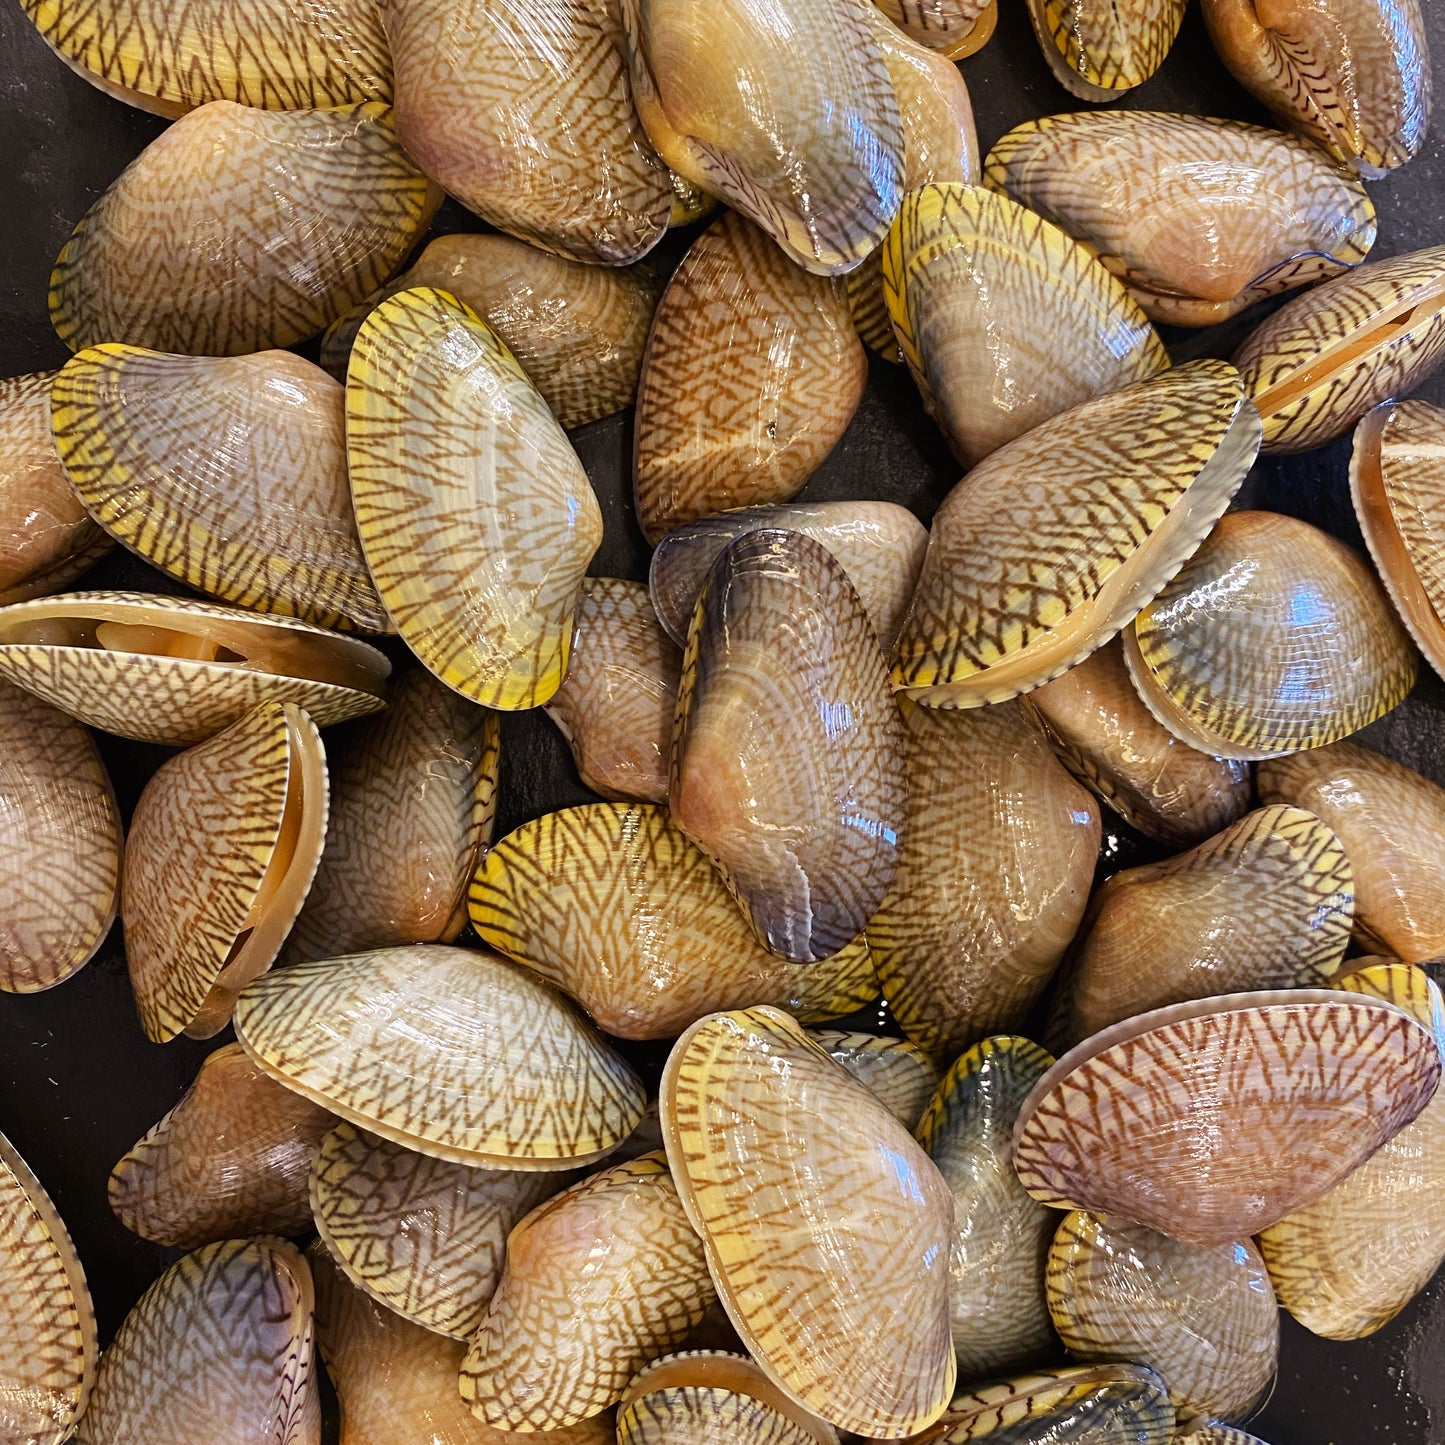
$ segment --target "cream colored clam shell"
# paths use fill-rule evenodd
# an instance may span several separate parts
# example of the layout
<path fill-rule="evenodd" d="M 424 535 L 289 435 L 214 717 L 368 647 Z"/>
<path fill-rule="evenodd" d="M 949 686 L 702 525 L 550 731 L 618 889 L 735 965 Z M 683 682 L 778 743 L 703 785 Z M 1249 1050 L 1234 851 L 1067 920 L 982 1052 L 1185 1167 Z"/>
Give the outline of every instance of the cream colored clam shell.
<path fill-rule="evenodd" d="M 876 0 L 879 9 L 915 41 L 937 51 L 948 60 L 955 61 L 977 52 L 991 37 L 997 21 L 997 0 L 912 0 Z"/>
<path fill-rule="evenodd" d="M 807 1035 L 856 1079 L 869 1088 L 904 1127 L 911 1130 L 917 1126 L 939 1082 L 938 1071 L 923 1050 L 905 1040 L 837 1029 L 812 1028 Z"/>

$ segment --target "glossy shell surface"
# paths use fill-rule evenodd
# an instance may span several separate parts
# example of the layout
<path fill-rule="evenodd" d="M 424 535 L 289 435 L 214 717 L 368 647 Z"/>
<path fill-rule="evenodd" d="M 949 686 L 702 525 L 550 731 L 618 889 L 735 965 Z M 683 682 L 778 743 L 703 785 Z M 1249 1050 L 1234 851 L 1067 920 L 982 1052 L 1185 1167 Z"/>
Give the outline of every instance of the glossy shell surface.
<path fill-rule="evenodd" d="M 842 1030 L 813 1028 L 808 1035 L 854 1077 L 867 1086 L 900 1122 L 910 1131 L 917 1126 L 939 1082 L 938 1071 L 925 1053 L 907 1040 Z"/>
<path fill-rule="evenodd" d="M 1098 103 L 1110 101 L 1147 80 L 1165 60 L 1178 33 L 1187 0 L 1123 0 L 1103 6 L 1091 0 L 1028 0 L 1028 9 L 1042 52 L 1057 80 L 1076 97 Z"/>

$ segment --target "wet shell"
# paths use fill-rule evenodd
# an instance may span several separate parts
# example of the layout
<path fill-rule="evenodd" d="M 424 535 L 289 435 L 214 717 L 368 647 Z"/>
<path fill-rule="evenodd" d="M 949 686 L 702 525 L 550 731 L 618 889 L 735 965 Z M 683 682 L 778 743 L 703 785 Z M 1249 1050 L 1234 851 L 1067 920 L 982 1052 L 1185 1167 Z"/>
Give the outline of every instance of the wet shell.
<path fill-rule="evenodd" d="M 841 1428 L 878 1438 L 900 1438 L 925 1429 L 947 1406 L 957 1373 L 948 1332 L 947 1257 L 953 1222 L 953 1199 L 933 1164 L 882 1104 L 775 1009 L 761 1008 L 711 1016 L 687 1031 L 673 1048 L 661 1085 L 660 1108 L 668 1155 L 689 1219 L 705 1240 L 710 1268 L 728 1315 L 760 1365 L 795 1401 Z M 720 1116 L 732 1121 L 726 1130 L 712 1126 Z"/>
<path fill-rule="evenodd" d="M 877 0 L 879 9 L 915 41 L 937 51 L 946 59 L 955 61 L 977 52 L 990 39 L 997 21 L 997 0 L 901 0 Z"/>
<path fill-rule="evenodd" d="M 209 1242 L 249 1234 L 297 1235 L 310 1231 L 311 1215 L 307 1186 L 312 1152 L 335 1121 L 327 1111 L 267 1078 L 234 1042 L 209 1055 L 181 1100 L 128 1151 L 111 1172 L 108 1194 L 112 1212 L 134 1234 L 177 1249 L 192 1249 Z"/>
<path fill-rule="evenodd" d="M 1233 358 L 1264 420 L 1264 452 L 1289 453 L 1312 449 L 1347 433 L 1376 403 L 1411 390 L 1445 362 L 1445 245 L 1368 263 L 1291 300 L 1253 331 Z"/>
<path fill-rule="evenodd" d="M 151 1040 L 163 1043 L 184 1032 L 195 1038 L 209 1038 L 226 1026 L 240 990 L 271 967 L 305 898 L 321 855 L 327 827 L 328 789 L 325 753 L 313 721 L 295 704 L 263 703 L 224 732 L 166 762 L 149 781 L 136 808 L 127 847 L 121 906 L 131 981 L 142 1026 Z"/>
<path fill-rule="evenodd" d="M 843 1030 L 813 1028 L 808 1031 L 809 1037 L 860 1082 L 866 1085 L 905 1128 L 912 1130 L 918 1123 L 939 1081 L 938 1071 L 925 1053 L 905 1040 Z"/>
<path fill-rule="evenodd" d="M 1168 55 L 1179 29 L 1188 0 L 1114 0 L 1107 5 L 1091 0 L 1028 0 L 1029 15 L 1045 58 L 1059 83 L 1078 98 L 1097 103 L 1110 102 L 1151 77 Z"/>
<path fill-rule="evenodd" d="M 1077 1359 L 1142 1363 L 1154 1369 L 1167 1383 L 1175 1408 L 1186 1416 L 1199 1413 L 1235 1418 L 1247 1415 L 1274 1380 L 1279 1346 L 1278 1310 L 1263 1259 L 1250 1239 L 1204 1247 L 1181 1243 L 1138 1225 L 1075 1211 L 1062 1221 L 1049 1253 L 1047 1282 L 1050 1314 L 1067 1349 Z"/>
<path fill-rule="evenodd" d="M 487 945 L 528 966 L 577 999 L 609 1034 L 624 1038 L 671 1039 L 710 1011 L 773 1003 L 812 1021 L 847 1015 L 874 1000 L 879 992 L 866 941 L 858 940 L 823 962 L 796 966 L 768 951 L 754 936 L 707 856 L 687 839 L 661 807 L 598 803 L 559 811 L 523 825 L 488 850 L 470 891 L 471 923 Z"/>
<path fill-rule="evenodd" d="M 536 706 L 552 697 L 566 670 L 579 585 L 602 536 L 601 515 L 586 474 L 560 427 L 506 346 L 470 311 L 445 293 L 425 288 L 401 292 L 378 307 L 362 326 L 351 360 L 346 391 L 350 475 L 358 527 L 371 574 L 402 639 L 438 678 L 476 703 L 508 710 Z"/>
<path fill-rule="evenodd" d="M 1224 515 L 1206 542 L 1124 632 L 1124 652 L 1133 684 L 1156 719 L 1184 742 L 1210 754 L 1239 759 L 1263 759 L 1329 744 L 1361 729 L 1400 703 L 1416 682 L 1419 659 L 1370 568 L 1351 548 L 1299 519 L 1271 513 L 1244 511 Z"/>
<path fill-rule="evenodd" d="M 313 1377 L 313 1286 L 307 1263 L 290 1244 L 274 1239 L 236 1240 L 208 1245 L 173 1264 L 140 1298 L 103 1356 L 91 1400 L 75 1437 L 79 1445 L 192 1445 L 198 1438 L 197 1420 L 211 1422 L 208 1438 L 229 1442 L 269 1441 L 279 1445 L 320 1445 L 319 1389 Z"/>
<path fill-rule="evenodd" d="M 418 1152 L 475 1166 L 552 1170 L 579 1166 L 603 1157 L 629 1134 L 643 1114 L 643 1089 L 633 1071 L 565 1001 L 528 971 L 487 953 L 434 945 L 384 949 L 335 960 L 300 964 L 265 975 L 246 990 L 235 1011 L 236 1034 L 251 1056 L 269 1075 L 356 1125 Z"/>
<path fill-rule="evenodd" d="M 325 847 L 310 891 L 283 950 L 283 961 L 322 958 L 402 943 L 451 942 L 465 925 L 465 892 L 481 852 L 491 836 L 499 768 L 498 715 L 478 708 L 443 686 L 421 667 L 411 667 L 391 686 L 387 711 L 334 741 L 329 749 L 330 801 Z"/>
<path fill-rule="evenodd" d="M 855 333 L 842 283 L 807 275 L 738 214 L 729 211 L 695 241 L 670 280 L 657 307 L 639 378 L 633 465 L 637 520 L 651 543 L 682 524 L 732 508 L 785 501 L 796 495 L 841 437 L 862 396 L 867 376 L 867 356 Z"/>
<path fill-rule="evenodd" d="M 60 253 L 50 280 L 50 314 L 60 338 L 75 351 L 113 341 L 173 353 L 231 355 L 290 345 L 314 335 L 385 282 L 423 231 L 440 197 L 401 152 L 387 107 L 371 104 L 322 110 L 265 112 L 219 100 L 181 118 L 152 143 L 90 208 Z"/>
<path fill-rule="evenodd" d="M 183 746 L 203 740 L 231 725 L 262 701 L 298 702 L 320 727 L 380 710 L 389 661 L 373 647 L 288 618 L 265 617 L 232 608 L 173 597 L 121 592 L 77 592 L 0 609 L 0 675 L 89 725 L 146 742 Z"/>
<path fill-rule="evenodd" d="M 1004 135 L 986 158 L 985 182 L 1091 245 L 1153 320 L 1204 326 L 1233 316 L 1257 300 L 1337 274 L 1362 261 L 1376 238 L 1375 210 L 1361 183 L 1344 175 L 1311 144 L 1263 127 L 1196 116 L 1155 112 L 1107 111 L 1045 117 L 1027 122 Z"/>
<path fill-rule="evenodd" d="M 695 611 L 684 659 L 672 745 L 668 806 L 677 825 L 714 860 L 761 943 L 797 963 L 827 958 L 855 939 L 881 903 L 894 877 L 907 797 L 901 725 L 879 645 L 861 602 L 840 563 L 821 544 L 794 531 L 761 530 L 739 537 L 717 558 Z"/>
<path fill-rule="evenodd" d="M 1258 1437 L 1219 1421 L 1209 1420 L 1193 1420 L 1175 1437 L 1175 1445 L 1266 1445 Z"/>
<path fill-rule="evenodd" d="M 1059 1216 L 1030 1197 L 1020 1184 L 1012 1166 L 1011 1141 L 1018 1110 L 1033 1087 L 1054 1062 L 1052 1056 L 1023 1037 L 1001 1036 L 987 1039 L 965 1051 L 950 1067 L 917 1127 L 916 1134 L 953 1192 L 955 1225 L 950 1252 L 949 1310 L 952 1339 L 962 1379 L 988 1378 L 1046 1359 L 1055 1349 L 1044 1286 L 1045 1261 Z"/>
<path fill-rule="evenodd" d="M 7 683 L 0 683 L 0 990 L 22 993 L 36 992 L 64 982 L 93 957 L 106 938 L 116 914 L 119 897 L 122 836 L 121 820 L 108 775 L 91 737 L 84 728 L 43 701 Z"/>
<path fill-rule="evenodd" d="M 780 1411 L 752 1396 L 701 1386 L 677 1386 L 643 1394 L 618 1413 L 617 1445 L 707 1445 L 721 1439 L 741 1445 L 812 1445 L 815 1437 Z"/>
<path fill-rule="evenodd" d="M 1031 1195 L 1054 1206 L 1117 1215 L 1186 1243 L 1208 1246 L 1248 1237 L 1320 1198 L 1418 1115 L 1436 1089 L 1441 1061 L 1431 1031 L 1399 1007 L 1323 990 L 1296 989 L 1278 993 L 1249 993 L 1171 1006 L 1117 1024 L 1065 1055 L 1037 1085 L 1021 1111 L 1014 1138 L 1014 1165 Z"/>

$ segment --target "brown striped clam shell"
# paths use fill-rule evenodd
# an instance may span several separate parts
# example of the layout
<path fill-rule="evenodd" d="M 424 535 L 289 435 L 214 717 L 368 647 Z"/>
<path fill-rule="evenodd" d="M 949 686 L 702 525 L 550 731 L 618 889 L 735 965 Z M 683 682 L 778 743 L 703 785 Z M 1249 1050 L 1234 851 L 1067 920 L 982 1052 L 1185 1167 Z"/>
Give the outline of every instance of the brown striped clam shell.
<path fill-rule="evenodd" d="M 1181 1425 L 1179 1433 L 1175 1437 L 1175 1445 L 1267 1445 L 1259 1437 L 1221 1421 L 1197 1418 Z"/>
<path fill-rule="evenodd" d="M 913 40 L 938 52 L 948 60 L 957 61 L 977 52 L 991 37 L 997 21 L 997 0 L 876 0 L 879 9 Z"/>
<path fill-rule="evenodd" d="M 916 1127 L 939 1082 L 938 1071 L 924 1052 L 906 1040 L 838 1029 L 810 1028 L 808 1036 L 855 1078 L 869 1088 L 904 1127 L 911 1130 Z"/>
<path fill-rule="evenodd" d="M 1143 83 L 1158 69 L 1170 51 L 1182 22 L 1187 0 L 1114 0 L 1106 6 L 1091 0 L 1028 0 L 1028 10 L 1039 45 L 1057 81 L 1075 97 L 1102 104 Z"/>

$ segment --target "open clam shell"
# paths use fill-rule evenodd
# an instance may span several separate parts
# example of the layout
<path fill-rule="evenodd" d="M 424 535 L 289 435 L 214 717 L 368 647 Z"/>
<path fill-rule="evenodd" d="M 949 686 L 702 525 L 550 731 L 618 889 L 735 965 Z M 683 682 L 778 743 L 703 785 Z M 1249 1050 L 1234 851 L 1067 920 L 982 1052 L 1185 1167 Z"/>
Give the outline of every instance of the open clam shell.
<path fill-rule="evenodd" d="M 842 435 L 864 392 L 868 360 L 854 329 L 843 284 L 803 272 L 739 214 L 728 211 L 694 242 L 669 282 L 657 307 L 639 378 L 633 464 L 634 495 L 639 524 L 652 544 L 679 525 L 732 508 L 785 501 L 796 495 Z M 720 396 L 717 380 L 724 375 L 730 383 Z"/>
<path fill-rule="evenodd" d="M 110 343 L 78 353 L 57 376 L 51 393 L 54 441 L 78 497 L 105 532 L 170 576 L 231 603 L 264 612 L 296 616 L 320 625 L 374 632 L 390 631 L 389 620 L 371 581 L 356 533 L 346 469 L 344 395 L 341 387 L 316 366 L 289 353 L 274 351 L 236 358 L 173 356 Z"/>
<path fill-rule="evenodd" d="M 869 1088 L 906 1129 L 915 1129 L 939 1082 L 938 1071 L 925 1053 L 907 1040 L 833 1029 L 811 1028 L 808 1036 L 855 1078 Z"/>
<path fill-rule="evenodd" d="M 424 230 L 441 197 L 399 148 L 388 107 L 373 103 L 322 110 L 269 112 L 217 100 L 185 116 L 152 142 L 92 206 L 59 253 L 50 282 L 50 314 L 60 337 L 73 351 L 114 341 L 172 353 L 232 355 L 290 345 L 314 335 L 385 282 Z"/>
<path fill-rule="evenodd" d="M 684 659 L 672 744 L 669 807 L 676 824 L 714 860 L 761 943 L 782 956 L 801 963 L 827 958 L 855 939 L 882 902 L 893 879 L 907 801 L 903 731 L 876 635 L 844 568 L 823 545 L 799 533 L 762 529 L 739 537 L 716 559 L 696 607 Z"/>
<path fill-rule="evenodd" d="M 118 910 L 123 826 L 111 784 L 94 742 L 83 727 L 47 703 L 7 683 L 0 683 L 0 990 L 33 993 L 66 981 L 94 955 L 106 938 Z"/>
<path fill-rule="evenodd" d="M 1027 1194 L 1014 1172 L 1010 1151 L 1017 1112 L 1036 1083 L 1054 1062 L 1051 1055 L 1021 1036 L 995 1036 L 974 1045 L 955 1059 L 917 1125 L 916 1136 L 953 1192 L 955 1221 L 950 1253 L 949 1311 L 952 1340 L 962 1379 L 990 1378 L 1046 1359 L 1055 1347 L 1044 1287 L 1045 1261 L 1059 1216 Z"/>
<path fill-rule="evenodd" d="M 142 1025 L 151 1040 L 162 1043 L 182 1033 L 209 1038 L 226 1026 L 241 988 L 271 967 L 311 886 L 327 832 L 328 784 L 325 754 L 315 725 L 297 705 L 272 702 L 261 704 L 221 734 L 167 761 L 148 782 L 135 811 L 127 847 L 121 906 L 130 976 Z"/>
<path fill-rule="evenodd" d="M 1369 566 L 1354 551 L 1330 535 L 1295 518 L 1267 512 L 1241 511 L 1223 516 L 1203 546 L 1124 631 L 1124 654 L 1134 686 L 1155 718 L 1185 743 L 1213 755 L 1238 759 L 1265 759 L 1336 742 L 1374 721 L 1402 701 L 1417 681 L 1418 657 Z"/>
<path fill-rule="evenodd" d="M 192 1249 L 209 1242 L 250 1234 L 295 1235 L 309 1231 L 311 1216 L 307 1187 L 313 1150 L 336 1121 L 328 1112 L 271 1080 L 232 1042 L 207 1056 L 183 1098 L 126 1153 L 111 1172 L 108 1191 L 112 1212 L 132 1233 L 176 1249 Z"/>
<path fill-rule="evenodd" d="M 1318 1199 L 1418 1116 L 1436 1090 L 1441 1058 L 1431 1031 L 1397 1005 L 1324 990 L 1297 989 L 1274 993 L 1237 994 L 1159 1009 L 1112 1026 L 1066 1054 L 1037 1085 L 1021 1110 L 1014 1137 L 1014 1160 L 1021 1181 L 1034 1197 L 1057 1208 L 1084 1209 L 1140 1223 L 1185 1243 L 1208 1246 L 1249 1237 Z"/>
<path fill-rule="evenodd" d="M 631 1132 L 643 1113 L 644 1089 L 631 1069 L 568 1003 L 529 971 L 488 953 L 431 945 L 383 949 L 339 959 L 299 964 L 258 978 L 243 994 L 234 1016 L 237 1035 L 251 1057 L 272 1077 L 356 1125 L 416 1151 L 474 1166 L 551 1170 L 574 1168 L 602 1158 Z"/>
<path fill-rule="evenodd" d="M 997 0 L 877 0 L 878 8 L 913 40 L 936 51 L 949 61 L 957 61 L 977 52 L 991 37 L 997 22 Z"/>
<path fill-rule="evenodd" d="M 768 1007 L 710 1016 L 687 1031 L 672 1049 L 661 1086 L 660 1107 L 667 1152 L 688 1217 L 705 1241 L 710 1268 L 729 1317 L 764 1371 L 793 1399 L 836 1426 L 873 1437 L 898 1438 L 924 1430 L 947 1406 L 957 1374 L 948 1330 L 947 1257 L 953 1222 L 953 1199 L 934 1165 L 882 1103 L 822 1051 L 786 1015 Z M 732 1122 L 725 1130 L 712 1123 L 723 1116 Z"/>
<path fill-rule="evenodd" d="M 755 937 L 710 861 L 657 806 L 606 803 L 560 810 L 521 826 L 487 851 L 470 890 L 471 923 L 487 945 L 531 968 L 578 1000 L 607 1032 L 622 1038 L 670 1039 L 710 1011 L 773 1003 L 811 1022 L 847 1015 L 874 1000 L 879 992 L 866 941 L 858 938 L 828 960 L 797 966 L 768 951 Z"/>
<path fill-rule="evenodd" d="M 471 311 L 443 292 L 421 287 L 400 293 L 379 305 L 362 327 L 352 354 L 347 382 L 347 431 L 351 486 L 362 544 L 376 588 L 404 641 L 439 679 L 474 702 L 506 710 L 531 707 L 548 701 L 566 673 L 578 587 L 603 534 L 599 507 L 581 463 L 548 408 L 506 346 Z"/>
<path fill-rule="evenodd" d="M 1380 401 L 1408 392 L 1445 362 L 1445 245 L 1367 263 L 1290 301 L 1252 332 L 1232 358 L 1264 420 L 1264 453 L 1289 453 L 1312 449 L 1345 434 Z"/>
<path fill-rule="evenodd" d="M 1376 238 L 1375 210 L 1361 182 L 1345 175 L 1311 144 L 1264 127 L 1183 114 L 1115 110 L 1044 117 L 1021 124 L 996 143 L 985 163 L 985 182 L 1091 245 L 1152 319 L 1186 325 L 1208 325 L 1232 316 L 1257 300 L 1337 274 L 1362 261 Z"/>
<path fill-rule="evenodd" d="M 1073 96 L 1102 104 L 1143 83 L 1158 69 L 1170 51 L 1182 22 L 1187 0 L 1118 0 L 1105 6 L 1089 0 L 1028 0 L 1028 10 L 1041 50 L 1056 78 Z"/>

